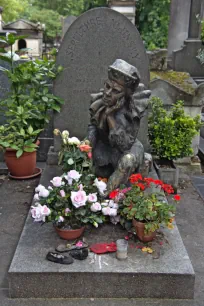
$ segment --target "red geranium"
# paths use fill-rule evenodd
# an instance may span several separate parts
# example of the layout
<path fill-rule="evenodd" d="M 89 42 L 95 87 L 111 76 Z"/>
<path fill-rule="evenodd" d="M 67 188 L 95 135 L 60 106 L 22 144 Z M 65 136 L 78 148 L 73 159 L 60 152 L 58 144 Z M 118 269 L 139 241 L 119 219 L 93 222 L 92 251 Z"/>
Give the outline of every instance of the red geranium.
<path fill-rule="evenodd" d="M 137 183 L 136 185 L 142 190 L 146 189 L 145 188 L 145 185 L 141 183 Z"/>
<path fill-rule="evenodd" d="M 115 199 L 119 192 L 118 190 L 116 190 L 112 191 L 109 195 L 110 200 L 111 199 Z"/>
<path fill-rule="evenodd" d="M 142 175 L 140 174 L 132 174 L 129 179 L 132 184 L 133 184 L 139 181 L 140 180 L 142 180 Z"/>
<path fill-rule="evenodd" d="M 176 194 L 178 195 L 174 195 L 174 199 L 177 201 L 179 201 L 181 199 L 180 195 Z"/>

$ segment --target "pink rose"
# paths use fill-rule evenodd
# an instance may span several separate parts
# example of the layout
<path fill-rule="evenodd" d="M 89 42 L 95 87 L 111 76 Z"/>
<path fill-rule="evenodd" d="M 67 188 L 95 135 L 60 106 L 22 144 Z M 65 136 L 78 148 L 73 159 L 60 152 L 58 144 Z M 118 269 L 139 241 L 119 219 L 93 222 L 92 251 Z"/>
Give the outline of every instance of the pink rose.
<path fill-rule="evenodd" d="M 34 200 L 37 201 L 39 201 L 39 196 L 37 192 L 34 196 Z"/>
<path fill-rule="evenodd" d="M 101 211 L 101 204 L 98 202 L 94 203 L 93 203 L 90 208 L 92 212 L 96 212 Z"/>
<path fill-rule="evenodd" d="M 88 152 L 87 155 L 89 159 L 92 159 L 92 152 Z"/>
<path fill-rule="evenodd" d="M 106 217 L 106 215 L 110 215 L 111 208 L 109 207 L 106 207 L 102 208 L 102 212 L 104 216 L 105 215 Z"/>
<path fill-rule="evenodd" d="M 41 197 L 46 198 L 49 196 L 49 190 L 48 190 L 44 188 L 45 189 L 42 189 L 39 193 L 40 198 Z"/>
<path fill-rule="evenodd" d="M 81 176 L 81 174 L 79 174 L 79 172 L 75 170 L 70 170 L 72 171 L 69 171 L 65 177 L 65 178 L 68 182 L 69 185 L 72 185 L 73 180 L 77 182 L 78 182 Z"/>
<path fill-rule="evenodd" d="M 71 212 L 72 211 L 68 208 L 66 208 L 65 211 L 66 214 Z"/>
<path fill-rule="evenodd" d="M 50 182 L 52 183 L 54 187 L 61 187 L 62 185 L 62 177 L 54 177 Z"/>
<path fill-rule="evenodd" d="M 41 185 L 38 185 L 35 189 L 36 194 L 37 193 L 46 188 L 44 186 L 40 184 Z"/>
<path fill-rule="evenodd" d="M 46 216 L 49 216 L 51 212 L 49 208 L 46 205 L 42 206 L 38 203 L 39 204 L 35 207 L 32 207 L 31 212 L 32 217 L 33 217 L 35 222 L 41 222 L 41 221 L 45 222 Z"/>
<path fill-rule="evenodd" d="M 88 201 L 91 203 L 95 203 L 97 200 L 97 194 L 95 193 L 91 193 L 93 194 L 89 194 L 88 197 Z"/>
<path fill-rule="evenodd" d="M 60 216 L 59 215 L 58 222 L 64 222 L 64 217 Z"/>
<path fill-rule="evenodd" d="M 72 190 L 71 195 L 71 200 L 73 205 L 77 208 L 82 207 L 80 206 L 85 206 L 86 204 L 87 199 L 86 192 L 84 191 L 78 190 L 80 191 L 74 192 Z"/>
<path fill-rule="evenodd" d="M 66 197 L 65 191 L 64 190 L 60 190 L 60 193 L 61 197 Z"/>

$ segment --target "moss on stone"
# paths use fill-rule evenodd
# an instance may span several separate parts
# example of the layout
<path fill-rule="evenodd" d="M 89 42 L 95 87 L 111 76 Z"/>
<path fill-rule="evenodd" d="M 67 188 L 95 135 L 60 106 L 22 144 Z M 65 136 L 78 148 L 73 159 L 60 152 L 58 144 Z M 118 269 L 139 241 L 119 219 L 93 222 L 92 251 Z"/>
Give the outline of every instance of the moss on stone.
<path fill-rule="evenodd" d="M 153 71 L 150 73 L 150 77 L 151 81 L 156 78 L 159 78 L 165 80 L 174 85 L 178 87 L 188 93 L 194 95 L 195 91 L 195 86 L 192 82 L 188 73 L 182 72 L 172 71 Z"/>

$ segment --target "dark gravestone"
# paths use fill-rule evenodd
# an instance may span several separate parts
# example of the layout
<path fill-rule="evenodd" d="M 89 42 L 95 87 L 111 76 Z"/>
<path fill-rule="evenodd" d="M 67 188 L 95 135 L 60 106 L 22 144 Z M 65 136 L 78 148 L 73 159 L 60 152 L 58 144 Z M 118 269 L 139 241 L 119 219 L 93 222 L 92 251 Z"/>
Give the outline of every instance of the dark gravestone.
<path fill-rule="evenodd" d="M 141 75 L 141 80 L 147 87 L 149 83 L 149 69 L 148 58 L 142 41 L 139 33 L 134 25 L 123 15 L 113 10 L 106 8 L 97 8 L 89 11 L 80 16 L 71 26 L 68 30 L 61 45 L 57 58 L 57 64 L 64 66 L 64 71 L 55 82 L 54 89 L 54 93 L 64 99 L 65 103 L 60 113 L 55 116 L 54 121 L 54 127 L 62 130 L 66 129 L 70 131 L 71 135 L 83 139 L 87 134 L 87 130 L 89 119 L 90 93 L 98 92 L 101 87 L 102 89 L 107 76 L 108 66 L 112 64 L 116 59 L 122 59 L 137 67 Z M 140 134 L 138 138 L 141 140 L 147 150 L 148 145 L 147 140 L 147 119 L 145 115 L 141 123 Z M 58 138 L 54 139 L 55 147 L 55 151 L 60 150 L 60 144 Z"/>
<path fill-rule="evenodd" d="M 72 16 L 67 16 L 67 17 L 63 19 L 63 36 L 64 36 L 71 25 L 77 18 L 78 17 Z"/>

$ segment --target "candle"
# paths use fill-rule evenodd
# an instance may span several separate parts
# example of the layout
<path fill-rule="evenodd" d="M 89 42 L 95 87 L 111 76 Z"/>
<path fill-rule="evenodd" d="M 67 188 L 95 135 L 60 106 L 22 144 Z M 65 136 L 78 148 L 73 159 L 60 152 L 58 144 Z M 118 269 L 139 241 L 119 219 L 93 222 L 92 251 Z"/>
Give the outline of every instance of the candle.
<path fill-rule="evenodd" d="M 128 241 L 124 239 L 120 239 L 116 241 L 117 249 L 116 255 L 117 259 L 122 260 L 126 259 L 127 257 Z"/>

